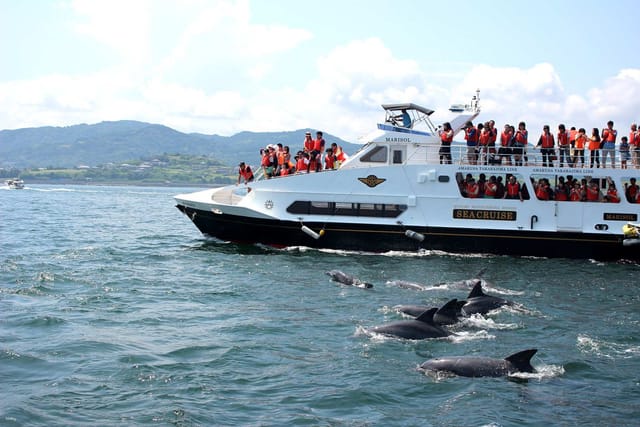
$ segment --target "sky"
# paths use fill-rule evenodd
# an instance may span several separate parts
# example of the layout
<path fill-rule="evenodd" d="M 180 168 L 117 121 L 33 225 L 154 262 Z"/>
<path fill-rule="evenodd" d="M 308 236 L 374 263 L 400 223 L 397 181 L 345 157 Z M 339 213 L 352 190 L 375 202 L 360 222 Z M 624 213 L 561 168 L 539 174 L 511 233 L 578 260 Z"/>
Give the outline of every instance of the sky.
<path fill-rule="evenodd" d="M 635 0 L 460 0 L 452 1 L 410 0 L 398 1 L 376 0 L 123 0 L 0 0 L 0 129 L 87 124 L 119 120 L 136 120 L 165 125 L 182 132 L 229 136 L 241 132 L 291 131 L 306 128 L 318 129 L 352 142 L 358 142 L 385 118 L 380 104 L 411 102 L 437 111 L 432 117 L 436 123 L 449 119 L 446 109 L 452 104 L 467 103 L 479 88 L 482 111 L 477 121 L 495 120 L 498 127 L 525 121 L 532 136 L 540 134 L 544 123 L 555 129 L 559 123 L 588 129 L 604 127 L 609 119 L 626 136 L 632 122 L 640 122 L 640 17 Z"/>

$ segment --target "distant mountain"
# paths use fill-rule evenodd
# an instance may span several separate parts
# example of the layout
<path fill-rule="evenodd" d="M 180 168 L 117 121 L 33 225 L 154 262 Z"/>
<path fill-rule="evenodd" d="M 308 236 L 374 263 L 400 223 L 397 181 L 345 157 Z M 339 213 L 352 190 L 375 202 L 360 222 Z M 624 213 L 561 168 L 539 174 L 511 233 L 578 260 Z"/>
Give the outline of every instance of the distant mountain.
<path fill-rule="evenodd" d="M 65 127 L 42 127 L 0 131 L 0 168 L 75 167 L 80 165 L 93 166 L 124 162 L 129 160 L 163 154 L 177 154 L 206 155 L 232 166 L 243 160 L 254 164 L 258 163 L 259 149 L 269 144 L 280 142 L 284 145 L 289 145 L 293 153 L 302 148 L 305 131 L 313 131 L 309 129 L 284 132 L 242 132 L 229 137 L 194 133 L 186 134 L 162 125 L 133 121 L 114 121 L 90 125 L 84 124 Z M 328 145 L 336 141 L 349 155 L 358 149 L 359 145 L 350 143 L 325 133 L 324 137 Z"/>

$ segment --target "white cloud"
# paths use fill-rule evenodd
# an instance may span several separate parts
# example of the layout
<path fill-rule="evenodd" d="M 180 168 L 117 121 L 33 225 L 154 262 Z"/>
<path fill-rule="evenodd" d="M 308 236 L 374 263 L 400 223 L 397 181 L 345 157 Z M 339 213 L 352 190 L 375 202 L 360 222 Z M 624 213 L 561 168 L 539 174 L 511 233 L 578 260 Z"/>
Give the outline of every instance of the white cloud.
<path fill-rule="evenodd" d="M 149 20 L 152 3 L 145 0 L 73 0 L 71 6 L 78 16 L 80 21 L 76 25 L 76 30 L 81 34 L 92 38 L 113 49 L 128 61 L 138 62 L 147 60 L 149 55 Z"/>
<path fill-rule="evenodd" d="M 552 64 L 542 63 L 526 68 L 447 63 L 429 64 L 427 69 L 415 60 L 399 58 L 379 37 L 352 41 L 319 54 L 315 64 L 310 64 L 308 82 L 299 87 L 271 79 L 282 57 L 296 55 L 313 34 L 308 28 L 290 28 L 278 25 L 257 25 L 252 22 L 248 1 L 215 1 L 161 2 L 165 15 L 180 14 L 169 42 L 154 51 L 155 29 L 162 31 L 162 23 L 153 20 L 159 4 L 145 1 L 127 2 L 74 0 L 73 5 L 82 22 L 75 29 L 120 53 L 120 61 L 97 73 L 82 75 L 50 75 L 35 79 L 0 83 L 0 122 L 6 128 L 100 122 L 104 120 L 132 119 L 164 124 L 181 131 L 228 135 L 243 131 L 284 131 L 308 127 L 322 130 L 352 141 L 369 132 L 385 116 L 380 105 L 386 103 L 411 102 L 445 112 L 450 103 L 464 103 L 480 88 L 482 112 L 478 120 L 494 119 L 499 125 L 525 120 L 532 136 L 537 138 L 543 124 L 550 124 L 554 129 L 560 122 L 581 127 L 601 127 L 612 118 L 619 130 L 640 119 L 640 69 L 625 69 L 583 94 L 566 93 L 560 76 Z"/>

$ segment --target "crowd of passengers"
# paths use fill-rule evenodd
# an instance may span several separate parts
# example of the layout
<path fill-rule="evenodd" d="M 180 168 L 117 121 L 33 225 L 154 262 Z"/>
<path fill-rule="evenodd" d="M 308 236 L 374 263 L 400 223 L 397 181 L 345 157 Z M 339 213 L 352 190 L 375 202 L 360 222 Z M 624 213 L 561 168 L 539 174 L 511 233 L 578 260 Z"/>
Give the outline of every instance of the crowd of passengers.
<path fill-rule="evenodd" d="M 622 136 L 618 143 L 618 134 L 613 121 L 609 121 L 604 129 L 593 128 L 589 136 L 584 128 L 571 127 L 568 131 L 564 124 L 559 124 L 557 133 L 551 133 L 549 125 L 544 125 L 535 147 L 540 149 L 543 167 L 565 167 L 587 167 L 587 159 L 591 168 L 606 168 L 608 163 L 613 168 L 617 166 L 616 153 L 620 155 L 620 167 L 625 170 L 630 165 L 635 168 L 640 168 L 640 131 L 635 123 L 631 125 L 629 136 Z M 494 120 L 475 125 L 469 120 L 464 127 L 464 136 L 467 146 L 467 160 L 469 164 L 499 165 L 503 164 L 520 166 L 528 164 L 527 147 L 530 141 L 529 135 L 525 122 L 520 122 L 517 131 L 514 126 L 507 124 L 499 135 Z M 441 144 L 440 151 L 440 164 L 451 164 L 451 145 L 454 135 L 449 123 L 445 123 L 440 131 Z"/>
<path fill-rule="evenodd" d="M 536 180 L 532 179 L 532 185 L 534 193 L 539 200 L 602 202 L 618 203 L 622 200 L 612 179 L 606 179 L 606 189 L 601 188 L 599 180 L 583 178 L 579 179 L 567 174 L 566 178 L 559 175 L 556 185 L 552 186 L 548 178 L 543 177 Z M 529 193 L 526 185 L 519 182 L 514 175 L 506 174 L 506 185 L 501 176 L 492 175 L 487 179 L 485 173 L 480 173 L 477 180 L 469 173 L 463 180 L 460 173 L 457 179 L 459 188 L 462 196 L 469 198 L 518 199 L 522 201 L 530 198 Z M 640 188 L 636 183 L 636 178 L 630 178 L 629 182 L 625 184 L 624 196 L 629 203 L 640 203 Z"/>
<path fill-rule="evenodd" d="M 267 145 L 264 149 L 260 149 L 261 167 L 265 178 L 269 179 L 275 177 L 293 174 L 313 173 L 325 170 L 335 170 L 347 159 L 347 155 L 337 143 L 332 143 L 330 147 L 325 149 L 326 144 L 322 132 L 318 131 L 314 140 L 310 132 L 306 132 L 302 147 L 292 159 L 289 146 L 284 146 L 280 143 Z M 238 184 L 242 182 L 247 183 L 254 180 L 254 174 L 249 165 L 242 162 L 239 165 Z"/>

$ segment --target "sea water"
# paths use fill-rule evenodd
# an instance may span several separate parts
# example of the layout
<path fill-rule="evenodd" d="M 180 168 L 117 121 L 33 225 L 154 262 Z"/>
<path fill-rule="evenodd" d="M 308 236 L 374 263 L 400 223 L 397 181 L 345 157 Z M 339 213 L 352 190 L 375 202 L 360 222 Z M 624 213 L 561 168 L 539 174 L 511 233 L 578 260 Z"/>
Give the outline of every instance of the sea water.
<path fill-rule="evenodd" d="M 206 238 L 174 206 L 172 196 L 190 189 L 93 186 L 30 185 L 24 190 L 0 190 L 0 426 L 212 426 L 216 425 L 271 426 L 289 425 L 334 426 L 536 426 L 541 425 L 636 426 L 640 417 L 640 296 L 638 264 L 578 260 L 436 253 L 352 253 L 295 248 L 286 250 L 229 244 Z M 369 328 L 403 318 L 392 309 L 397 304 L 441 305 L 452 298 L 465 299 L 470 288 L 455 282 L 477 276 L 483 269 L 488 293 L 514 301 L 516 306 L 483 316 L 476 316 L 450 328 L 453 337 L 420 341 L 391 339 L 368 333 Z M 421 363 L 433 357 L 467 355 L 503 357 L 528 348 L 539 349 L 531 362 L 538 372 L 505 378 L 468 378 L 432 375 L 416 370 Z M 332 283 L 325 271 L 337 268 L 375 285 L 371 290 Z M 424 284 L 424 291 L 385 284 L 390 280 L 405 280 Z"/>

